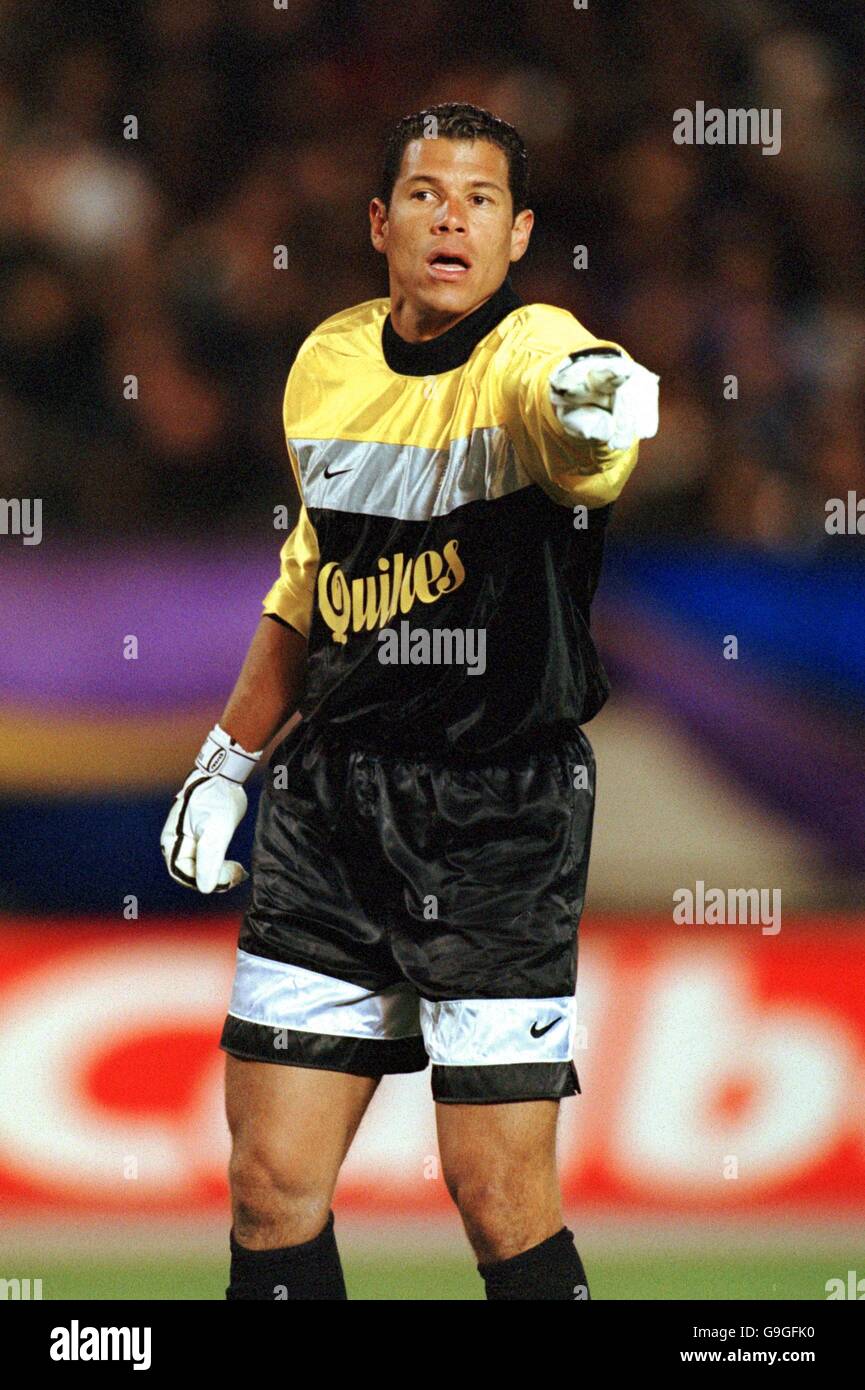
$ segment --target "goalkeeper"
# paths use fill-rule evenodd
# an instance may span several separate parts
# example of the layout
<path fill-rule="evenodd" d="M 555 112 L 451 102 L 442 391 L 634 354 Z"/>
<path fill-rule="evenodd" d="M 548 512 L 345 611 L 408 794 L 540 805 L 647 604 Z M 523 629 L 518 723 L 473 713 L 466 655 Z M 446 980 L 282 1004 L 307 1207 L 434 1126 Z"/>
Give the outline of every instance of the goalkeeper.
<path fill-rule="evenodd" d="M 372 245 L 387 258 L 390 293 L 329 318 L 304 342 L 286 382 L 283 426 L 301 507 L 236 687 L 169 813 L 161 845 L 171 876 L 201 893 L 226 892 L 247 876 L 227 848 L 246 807 L 244 784 L 273 736 L 281 733 L 266 770 L 252 856 L 251 900 L 242 922 L 233 992 L 223 1032 L 233 1218 L 228 1299 L 345 1299 L 331 1203 L 340 1167 L 382 1075 L 430 1069 L 443 1171 L 490 1300 L 587 1300 L 588 1280 L 562 1209 L 555 1143 L 559 1100 L 580 1091 L 574 1060 L 578 928 L 585 897 L 595 791 L 594 755 L 583 728 L 607 699 L 608 685 L 589 630 L 609 514 L 637 460 L 638 440 L 656 433 L 658 379 L 613 343 L 596 339 L 565 309 L 520 302 L 506 277 L 531 238 L 525 147 L 513 127 L 472 105 L 448 104 L 400 120 L 390 137 L 370 218 Z M 484 665 L 471 667 L 459 658 L 470 638 L 484 642 Z"/>

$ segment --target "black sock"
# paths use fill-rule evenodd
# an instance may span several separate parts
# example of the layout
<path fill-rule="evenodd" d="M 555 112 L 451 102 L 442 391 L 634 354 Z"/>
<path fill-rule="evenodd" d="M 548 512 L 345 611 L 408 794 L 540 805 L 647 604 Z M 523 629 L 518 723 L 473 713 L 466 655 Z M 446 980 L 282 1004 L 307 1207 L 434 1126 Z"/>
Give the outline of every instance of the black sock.
<path fill-rule="evenodd" d="M 282 1301 L 309 1300 L 346 1300 L 347 1296 L 339 1255 L 334 1234 L 334 1215 L 331 1210 L 326 1226 L 315 1238 L 301 1244 L 278 1249 L 252 1250 L 238 1244 L 232 1228 L 230 1236 L 231 1260 L 230 1284 L 226 1292 L 226 1300 L 259 1300 Z"/>
<path fill-rule="evenodd" d="M 506 1260 L 478 1266 L 478 1270 L 485 1282 L 487 1300 L 528 1300 L 589 1301 L 590 1297 L 585 1271 L 574 1243 L 573 1233 L 564 1226 L 558 1233 L 528 1250 Z"/>

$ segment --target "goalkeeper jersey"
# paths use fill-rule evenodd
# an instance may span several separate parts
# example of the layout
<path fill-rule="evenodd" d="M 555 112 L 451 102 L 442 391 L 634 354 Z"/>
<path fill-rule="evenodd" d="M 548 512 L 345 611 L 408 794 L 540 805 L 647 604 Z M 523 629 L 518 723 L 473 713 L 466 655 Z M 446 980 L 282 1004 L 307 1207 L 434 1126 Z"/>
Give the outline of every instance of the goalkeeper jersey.
<path fill-rule="evenodd" d="M 609 511 L 637 460 L 637 443 L 621 451 L 566 435 L 549 403 L 548 376 L 570 351 L 613 344 L 595 338 L 566 310 L 542 304 L 522 305 L 506 280 L 496 295 L 450 330 L 429 342 L 407 343 L 390 324 L 388 298 L 369 301 L 328 318 L 305 340 L 289 373 L 284 400 L 284 432 L 301 503 L 298 522 L 282 548 L 279 576 L 263 600 L 264 612 L 308 638 L 307 682 L 299 708 L 303 718 L 356 745 L 475 762 L 552 744 L 601 709 L 609 688 L 590 633 L 590 605 L 597 584 Z"/>

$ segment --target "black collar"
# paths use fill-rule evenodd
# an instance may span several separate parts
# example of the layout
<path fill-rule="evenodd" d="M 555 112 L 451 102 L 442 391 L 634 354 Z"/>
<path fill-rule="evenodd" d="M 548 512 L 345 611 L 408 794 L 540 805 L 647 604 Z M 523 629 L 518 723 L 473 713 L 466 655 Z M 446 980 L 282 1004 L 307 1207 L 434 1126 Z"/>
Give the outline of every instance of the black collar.
<path fill-rule="evenodd" d="M 398 335 L 392 325 L 390 315 L 385 318 L 382 331 L 382 351 L 388 367 L 398 374 L 412 376 L 434 375 L 455 369 L 466 362 L 477 345 L 503 318 L 521 306 L 521 302 L 507 278 L 495 294 L 474 311 L 448 330 L 434 338 L 423 342 L 409 342 Z"/>

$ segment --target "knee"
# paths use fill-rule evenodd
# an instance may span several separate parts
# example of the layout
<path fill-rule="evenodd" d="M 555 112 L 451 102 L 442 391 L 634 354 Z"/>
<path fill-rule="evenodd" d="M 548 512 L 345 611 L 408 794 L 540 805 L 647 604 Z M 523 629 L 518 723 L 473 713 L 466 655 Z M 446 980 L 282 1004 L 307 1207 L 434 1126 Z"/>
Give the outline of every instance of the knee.
<path fill-rule="evenodd" d="M 471 1243 L 481 1260 L 504 1259 L 532 1245 L 539 1221 L 546 1219 L 546 1194 L 536 1191 L 536 1184 L 526 1181 L 526 1175 L 508 1169 L 484 1174 L 470 1173 L 453 1177 L 448 1183 L 448 1188 L 459 1211 Z"/>
<path fill-rule="evenodd" d="M 241 1244 L 259 1245 L 263 1248 L 302 1243 L 315 1237 L 323 1228 L 328 1218 L 332 1193 L 319 1179 L 315 1172 L 298 1161 L 254 1144 L 234 1144 L 229 1169 L 229 1177 L 232 1199 L 234 1232 Z"/>
<path fill-rule="evenodd" d="M 488 1176 L 468 1175 L 452 1178 L 448 1183 L 449 1192 L 461 1215 L 475 1223 L 493 1224 L 509 1207 L 510 1184 L 505 1180 Z"/>

